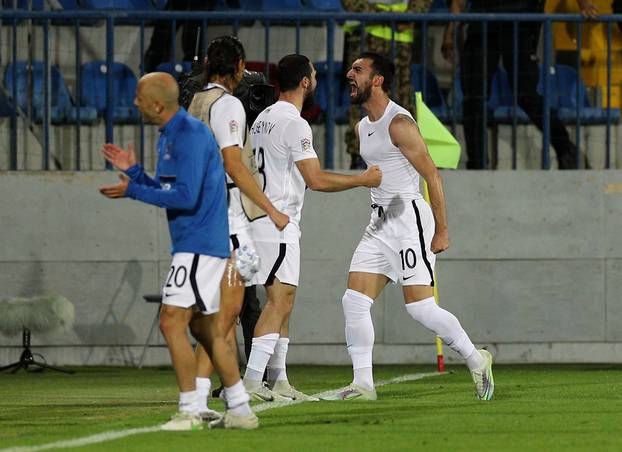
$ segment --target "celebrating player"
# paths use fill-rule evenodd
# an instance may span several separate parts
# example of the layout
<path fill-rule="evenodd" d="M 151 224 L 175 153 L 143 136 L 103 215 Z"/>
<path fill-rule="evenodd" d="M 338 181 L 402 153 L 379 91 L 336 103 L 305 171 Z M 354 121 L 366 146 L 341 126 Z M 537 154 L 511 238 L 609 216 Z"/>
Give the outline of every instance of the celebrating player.
<path fill-rule="evenodd" d="M 277 229 L 281 230 L 287 225 L 289 218 L 274 207 L 260 188 L 243 161 L 243 147 L 249 146 L 244 107 L 238 98 L 231 95 L 242 79 L 245 67 L 245 54 L 243 46 L 238 39 L 232 36 L 222 36 L 211 41 L 207 50 L 205 70 L 208 83 L 205 89 L 195 94 L 188 112 L 210 126 L 222 154 L 227 178 L 228 197 L 229 205 L 228 212 L 230 236 L 230 248 L 234 256 L 229 260 L 221 284 L 221 308 L 217 316 L 219 326 L 226 334 L 231 348 L 236 351 L 235 332 L 235 322 L 240 313 L 244 296 L 245 280 L 250 279 L 254 270 L 252 266 L 257 264 L 255 247 L 251 237 L 250 224 L 242 205 L 241 191 L 266 213 Z M 219 415 L 207 406 L 208 395 L 211 387 L 210 376 L 214 368 L 205 352 L 200 346 L 197 350 L 197 389 L 200 393 L 202 418 L 213 419 Z"/>
<path fill-rule="evenodd" d="M 377 166 L 373 166 L 360 175 L 341 175 L 322 171 L 313 144 L 311 127 L 300 115 L 304 102 L 311 99 L 316 86 L 316 71 L 306 56 L 294 54 L 286 56 L 279 61 L 277 76 L 281 91 L 279 101 L 259 114 L 251 128 L 251 138 L 264 191 L 271 202 L 289 215 L 290 221 L 283 231 L 279 231 L 269 219 L 258 219 L 251 224 L 253 235 L 262 264 L 253 282 L 266 286 L 267 303 L 257 323 L 250 356 L 243 384 L 254 399 L 269 401 L 285 398 L 299 400 L 318 400 L 294 389 L 288 381 L 285 364 L 289 340 L 289 320 L 299 279 L 300 255 L 299 241 L 300 233 L 299 225 L 306 186 L 313 190 L 326 191 L 340 191 L 360 186 L 374 187 L 379 185 L 382 175 Z M 267 366 L 271 390 L 262 384 L 262 377 Z"/>
<path fill-rule="evenodd" d="M 353 364 L 354 378 L 351 385 L 329 399 L 362 398 L 376 400 L 372 370 L 372 350 L 374 343 L 374 330 L 370 312 L 373 302 L 390 280 L 402 285 L 406 310 L 411 317 L 435 333 L 450 347 L 464 358 L 474 380 L 478 397 L 483 400 L 492 400 L 494 389 L 491 354 L 485 350 L 477 350 L 455 316 L 437 305 L 434 299 L 434 273 L 435 255 L 447 249 L 449 244 L 444 195 L 441 177 L 432 160 L 415 121 L 409 112 L 389 99 L 388 94 L 393 81 L 394 64 L 382 56 L 368 51 L 355 61 L 347 75 L 351 87 L 350 98 L 353 104 L 362 105 L 368 114 L 355 126 L 360 144 L 360 154 L 368 165 L 379 165 L 383 173 L 382 183 L 371 191 L 372 208 L 371 219 L 353 256 L 349 270 L 348 287 L 342 299 L 347 347 Z M 422 198 L 419 190 L 420 174 L 429 186 L 431 206 Z"/>

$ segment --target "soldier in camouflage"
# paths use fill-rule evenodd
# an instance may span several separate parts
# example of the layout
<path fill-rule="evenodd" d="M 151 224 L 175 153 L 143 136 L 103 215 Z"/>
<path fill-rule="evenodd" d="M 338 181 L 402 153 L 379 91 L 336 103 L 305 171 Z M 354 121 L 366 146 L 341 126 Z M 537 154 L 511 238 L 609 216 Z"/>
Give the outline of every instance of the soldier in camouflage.
<path fill-rule="evenodd" d="M 396 69 L 394 91 L 392 96 L 397 103 L 413 113 L 415 112 L 413 94 L 411 84 L 411 66 L 413 59 L 413 52 L 419 51 L 419 45 L 414 45 L 420 34 L 413 24 L 402 23 L 397 25 L 394 36 L 395 44 L 395 56 L 394 61 Z M 345 37 L 343 62 L 344 66 L 344 75 L 362 51 L 370 51 L 390 56 L 392 52 L 392 32 L 390 24 L 382 23 L 371 23 L 364 26 L 365 33 L 363 44 L 361 40 L 361 27 L 358 22 L 350 23 L 344 26 Z M 424 13 L 429 11 L 432 0 L 342 0 L 343 7 L 348 11 L 353 12 L 370 13 L 374 12 L 409 13 Z M 360 168 L 365 165 L 359 155 L 358 143 L 354 130 L 354 125 L 361 119 L 361 111 L 359 106 L 351 106 L 348 113 L 350 127 L 346 133 L 346 147 L 352 158 L 351 169 Z"/>

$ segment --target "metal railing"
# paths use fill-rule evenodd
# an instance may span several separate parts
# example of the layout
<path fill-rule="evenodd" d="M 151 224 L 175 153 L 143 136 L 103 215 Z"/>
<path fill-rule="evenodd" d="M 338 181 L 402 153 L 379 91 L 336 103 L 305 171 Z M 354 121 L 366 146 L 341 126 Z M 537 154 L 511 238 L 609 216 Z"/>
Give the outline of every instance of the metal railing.
<path fill-rule="evenodd" d="M 174 31 L 177 21 L 184 20 L 200 21 L 206 30 L 211 24 L 230 24 L 232 34 L 237 34 L 242 25 L 259 20 L 264 25 L 265 67 L 269 72 L 270 54 L 270 32 L 272 24 L 290 25 L 296 29 L 292 52 L 300 52 L 301 27 L 305 25 L 320 25 L 326 28 L 327 81 L 328 103 L 326 110 L 325 132 L 326 144 L 324 164 L 328 168 L 334 168 L 335 102 L 337 86 L 333 83 L 335 72 L 335 59 L 333 43 L 340 24 L 350 20 L 359 21 L 361 34 L 365 34 L 365 24 L 382 22 L 392 27 L 394 35 L 398 23 L 418 23 L 423 37 L 419 43 L 413 43 L 421 46 L 421 62 L 424 74 L 428 64 L 426 44 L 429 26 L 454 21 L 464 23 L 483 22 L 485 27 L 491 22 L 508 22 L 514 24 L 514 45 L 516 49 L 518 22 L 541 22 L 544 28 L 544 48 L 543 69 L 547 74 L 552 62 L 552 23 L 559 22 L 583 23 L 587 20 L 577 14 L 465 14 L 457 15 L 437 13 L 417 14 L 310 12 L 299 12 L 217 11 L 178 12 L 170 11 L 76 11 L 32 12 L 6 9 L 0 12 L 4 27 L 12 27 L 12 62 L 17 61 L 17 31 L 24 21 L 32 20 L 32 24 L 42 28 L 43 34 L 44 76 L 42 132 L 41 143 L 43 148 L 42 169 L 50 170 L 50 133 L 51 129 L 50 102 L 50 53 L 49 42 L 50 26 L 73 26 L 75 30 L 75 71 L 77 84 L 76 103 L 80 107 L 80 68 L 82 64 L 79 34 L 81 27 L 92 26 L 95 21 L 105 23 L 106 33 L 105 47 L 107 107 L 104 115 L 106 141 L 113 141 L 113 90 L 112 67 L 115 53 L 114 44 L 115 31 L 118 24 L 133 24 L 140 32 L 140 64 L 137 75 L 142 75 L 145 49 L 145 29 L 154 20 L 170 20 Z M 622 21 L 622 15 L 602 15 L 597 20 L 607 24 L 607 111 L 605 168 L 611 168 L 611 137 L 612 27 L 615 22 Z M 9 169 L 17 169 L 17 126 L 18 116 L 28 116 L 16 107 L 17 91 L 17 68 L 13 65 L 13 87 L 8 93 L 12 101 Z M 549 101 L 550 77 L 544 77 L 543 93 L 544 105 L 541 166 L 544 170 L 550 167 L 550 115 L 551 106 Z M 78 113 L 76 129 L 75 169 L 80 170 L 80 117 Z M 577 101 L 576 142 L 580 153 L 581 105 Z M 516 168 L 516 113 L 512 122 L 513 168 Z M 139 150 L 141 160 L 145 157 L 144 128 L 141 122 Z M 458 122 L 457 102 L 452 102 L 451 127 L 455 127 Z M 577 48 L 581 49 L 583 27 L 579 24 Z M 517 83 L 513 83 L 514 112 L 517 108 Z M 175 62 L 175 32 L 171 39 L 172 56 L 171 60 Z M 484 149 L 487 149 L 487 134 L 484 126 L 483 135 Z M 489 112 L 484 108 L 482 112 L 485 125 Z M 422 77 L 422 92 L 426 93 L 426 79 Z M 392 41 L 391 52 L 395 57 L 395 41 Z M 577 54 L 577 70 L 580 66 L 580 50 Z M 460 82 L 457 77 L 453 77 L 454 88 Z M 508 75 L 516 80 L 516 64 L 513 74 Z M 202 46 L 206 47 L 204 32 Z M 453 42 L 459 41 L 456 34 Z M 485 54 L 482 63 L 486 64 Z"/>

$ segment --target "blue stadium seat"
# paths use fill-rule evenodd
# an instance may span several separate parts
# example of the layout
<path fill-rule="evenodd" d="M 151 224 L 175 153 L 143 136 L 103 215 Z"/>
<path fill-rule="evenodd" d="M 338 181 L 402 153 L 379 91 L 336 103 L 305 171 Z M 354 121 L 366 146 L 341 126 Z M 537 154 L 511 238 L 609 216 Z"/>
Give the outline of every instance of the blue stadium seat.
<path fill-rule="evenodd" d="M 137 81 L 136 77 L 129 67 L 121 63 L 115 62 L 112 67 L 113 75 L 113 120 L 117 123 L 137 123 L 140 119 L 140 113 L 133 104 L 135 96 Z M 82 64 L 81 73 L 81 102 L 83 106 L 95 108 L 99 117 L 105 116 L 106 106 L 106 82 L 107 70 L 106 61 L 96 60 Z M 75 113 L 70 111 L 69 120 L 75 120 Z"/>
<path fill-rule="evenodd" d="M 432 4 L 430 8 L 429 12 L 434 13 L 449 13 L 448 0 L 433 0 Z"/>
<path fill-rule="evenodd" d="M 340 0 L 302 0 L 302 5 L 311 10 L 320 11 L 331 11 L 342 12 L 343 8 Z"/>
<path fill-rule="evenodd" d="M 343 71 L 343 67 L 342 62 L 336 61 L 333 66 L 334 69 L 332 83 L 334 84 L 335 102 L 335 121 L 339 124 L 344 124 L 348 123 L 348 110 L 350 106 L 349 89 L 347 84 L 342 83 Z M 327 63 L 324 61 L 313 62 L 316 70 L 317 87 L 315 94 L 315 100 L 317 105 L 325 112 L 328 107 L 328 92 Z"/>
<path fill-rule="evenodd" d="M 242 10 L 259 11 L 291 11 L 304 9 L 304 7 L 300 0 L 240 0 L 240 5 Z"/>
<path fill-rule="evenodd" d="M 165 72 L 170 74 L 177 79 L 181 74 L 186 73 L 190 70 L 192 66 L 192 62 L 188 61 L 179 61 L 177 62 L 167 62 L 159 64 L 156 68 L 156 72 Z"/>
<path fill-rule="evenodd" d="M 436 78 L 433 73 L 428 70 L 427 69 L 425 74 L 426 88 L 425 93 L 423 93 L 423 99 L 425 103 L 440 121 L 444 122 L 448 122 L 451 120 L 451 116 L 444 95 L 439 86 Z M 411 83 L 414 91 L 421 92 L 423 88 L 423 66 L 419 64 L 413 64 L 411 67 Z"/>
<path fill-rule="evenodd" d="M 32 11 L 41 11 L 45 9 L 45 0 L 32 0 Z M 28 10 L 29 6 L 30 0 L 17 0 L 15 5 L 17 9 L 24 10 Z M 3 9 L 13 9 L 14 5 L 13 0 L 3 0 L 2 5 Z"/>
<path fill-rule="evenodd" d="M 28 110 L 29 91 L 29 78 L 32 74 L 32 81 L 31 94 L 34 120 L 42 123 L 44 115 L 44 63 L 40 61 L 34 61 L 31 66 L 27 61 L 17 61 L 15 65 L 17 72 L 16 84 L 17 90 L 17 106 L 24 111 Z M 74 107 L 66 84 L 57 66 L 53 65 L 50 69 L 51 84 L 50 101 L 50 121 L 56 125 L 68 121 L 68 112 Z M 9 96 L 13 91 L 13 62 L 6 67 L 4 78 L 5 87 Z M 92 109 L 82 108 L 80 117 L 84 118 L 83 122 L 91 121 L 96 118 L 96 112 Z"/>
<path fill-rule="evenodd" d="M 587 96 L 585 85 L 578 75 L 575 69 L 570 66 L 560 64 L 553 66 L 551 77 L 551 103 L 553 107 L 557 109 L 558 117 L 564 122 L 569 124 L 576 123 L 578 112 L 581 124 L 606 124 L 607 120 L 607 111 L 603 108 L 592 107 Z M 617 123 L 620 119 L 620 110 L 616 108 L 612 108 L 610 112 L 610 123 Z M 577 87 L 579 92 L 579 102 L 577 102 Z M 577 107 L 578 105 L 582 106 L 579 113 Z"/>
<path fill-rule="evenodd" d="M 513 93 L 511 89 L 506 71 L 499 67 L 492 78 L 490 94 L 487 105 L 488 109 L 492 114 L 492 119 L 495 123 L 508 124 L 513 122 Z M 524 110 L 517 105 L 516 110 L 516 119 L 518 124 L 527 124 L 531 121 Z"/>

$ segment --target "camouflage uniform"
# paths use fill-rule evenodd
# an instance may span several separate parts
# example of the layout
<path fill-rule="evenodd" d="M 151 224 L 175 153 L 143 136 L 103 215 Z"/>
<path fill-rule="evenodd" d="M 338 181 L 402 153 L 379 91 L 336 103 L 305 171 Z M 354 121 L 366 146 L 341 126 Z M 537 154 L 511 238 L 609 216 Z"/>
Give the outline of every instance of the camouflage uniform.
<path fill-rule="evenodd" d="M 414 42 L 405 42 L 395 41 L 395 57 L 394 61 L 396 69 L 394 89 L 391 97 L 400 105 L 414 113 L 414 103 L 411 82 L 411 66 L 413 58 L 413 53 L 418 54 L 420 50 L 419 33 L 415 26 L 413 38 Z M 348 71 L 352 63 L 360 54 L 362 50 L 375 52 L 387 56 L 391 56 L 391 41 L 366 33 L 363 48 L 361 48 L 361 28 L 358 26 L 345 33 L 344 48 L 344 74 Z M 352 168 L 360 167 L 359 147 L 354 130 L 354 126 L 361 119 L 361 108 L 353 104 L 348 111 L 348 117 L 350 126 L 346 134 L 345 140 L 348 153 L 352 154 Z M 347 11 L 354 12 L 378 12 L 377 1 L 373 4 L 367 0 L 342 0 L 342 4 Z M 423 13 L 429 10 L 432 0 L 409 0 L 406 12 L 411 13 Z"/>

